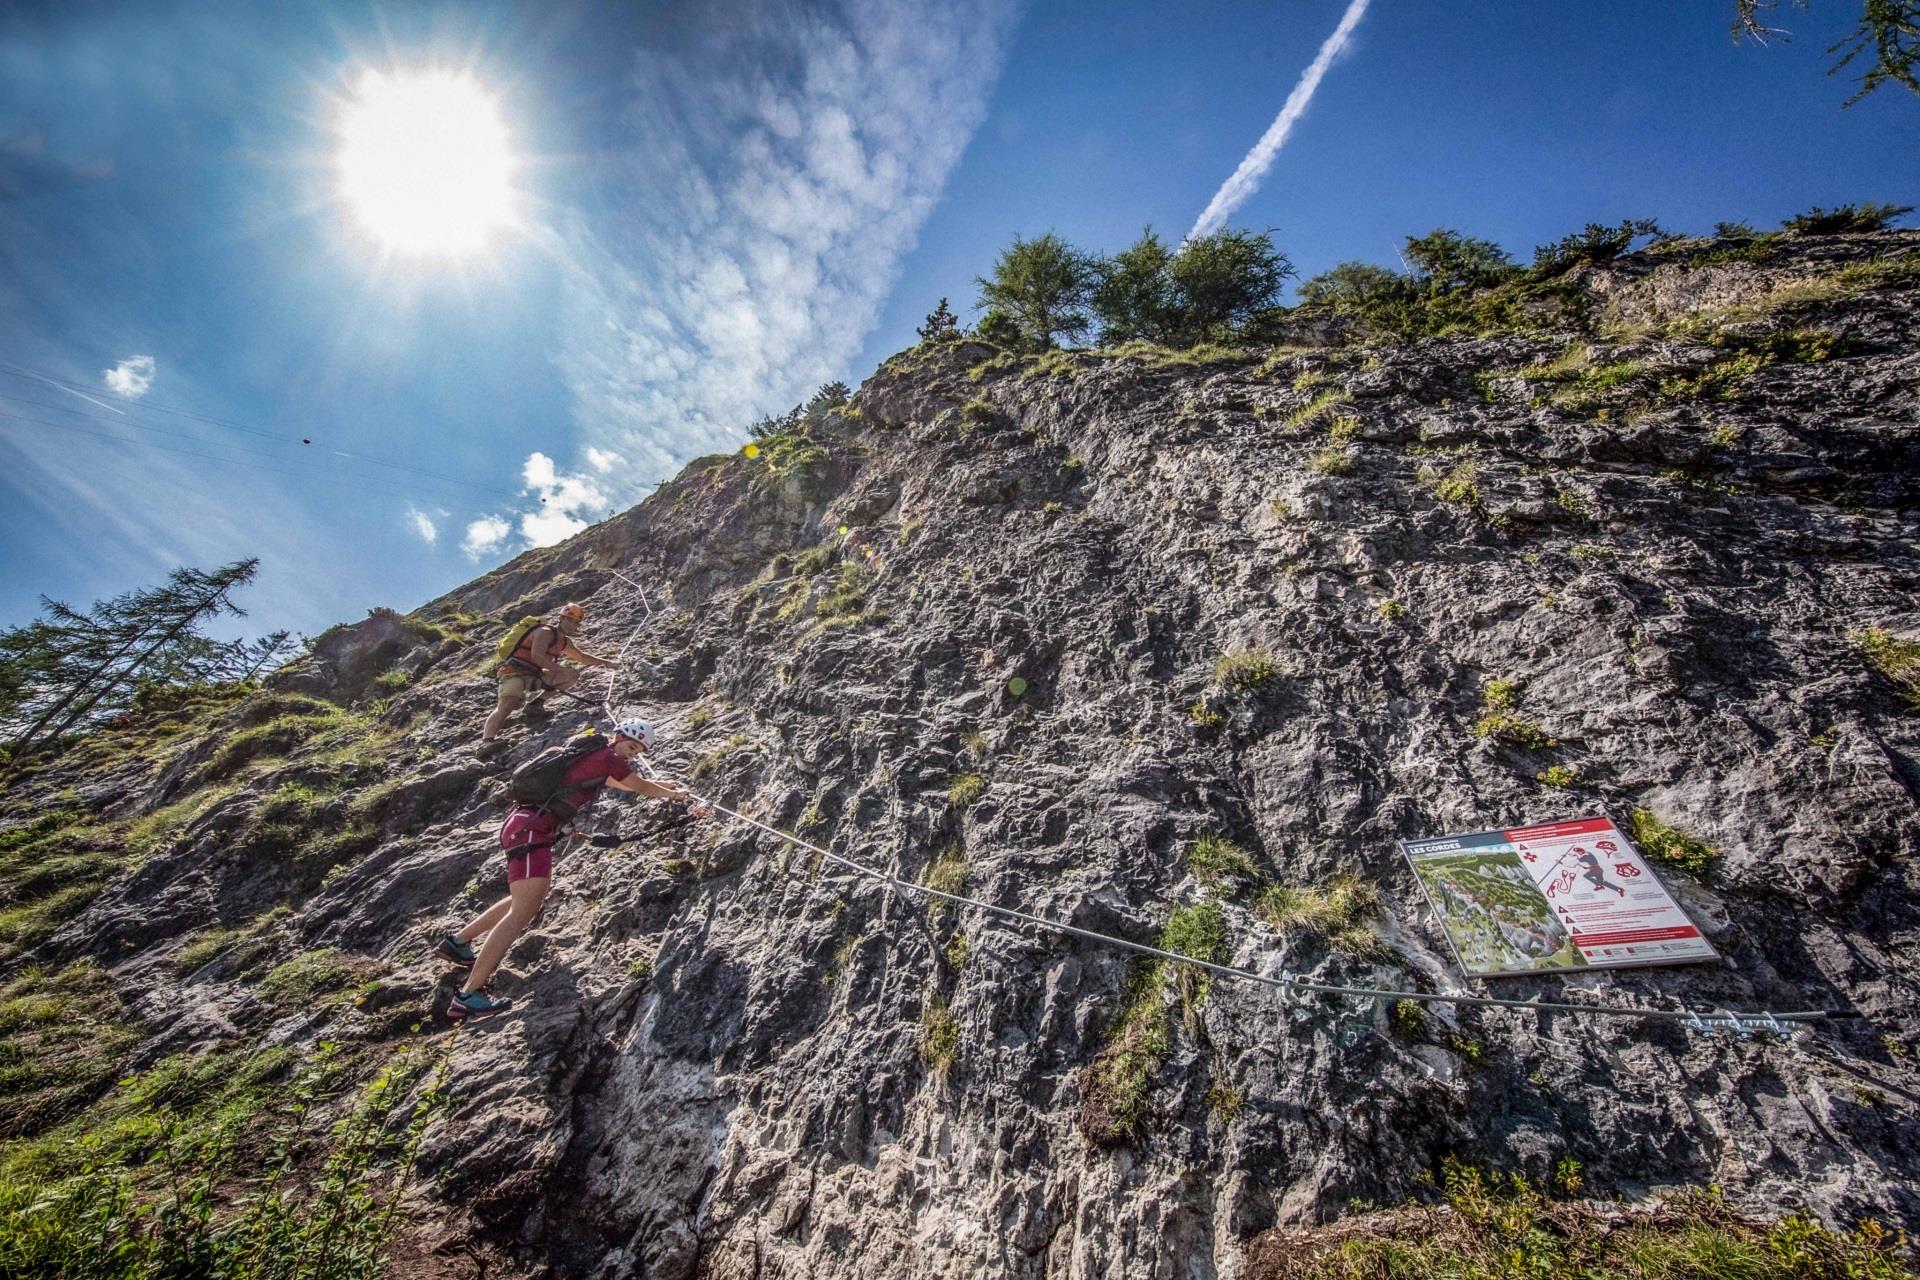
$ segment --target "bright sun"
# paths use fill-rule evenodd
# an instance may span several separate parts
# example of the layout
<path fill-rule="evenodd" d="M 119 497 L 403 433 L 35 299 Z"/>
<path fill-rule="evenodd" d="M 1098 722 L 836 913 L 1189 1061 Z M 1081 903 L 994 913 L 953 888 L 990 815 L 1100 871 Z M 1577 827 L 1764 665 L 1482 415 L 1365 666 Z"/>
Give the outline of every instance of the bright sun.
<path fill-rule="evenodd" d="M 404 254 L 457 256 L 473 252 L 514 216 L 514 192 L 510 181 L 515 166 L 508 135 L 495 100 L 464 72 L 430 71 L 389 75 L 370 71 L 361 78 L 341 120 L 338 162 L 342 192 L 362 225 L 391 250 Z"/>

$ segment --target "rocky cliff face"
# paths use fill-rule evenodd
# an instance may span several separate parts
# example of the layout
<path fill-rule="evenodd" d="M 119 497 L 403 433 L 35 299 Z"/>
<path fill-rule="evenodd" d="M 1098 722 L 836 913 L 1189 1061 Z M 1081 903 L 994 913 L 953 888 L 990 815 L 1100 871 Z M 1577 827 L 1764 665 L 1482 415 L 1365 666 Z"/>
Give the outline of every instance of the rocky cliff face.
<path fill-rule="evenodd" d="M 864 383 L 849 412 L 739 456 L 701 460 L 639 507 L 426 606 L 331 633 L 266 695 L 206 695 L 14 780 L 12 829 L 65 812 L 64 848 L 114 860 L 104 890 L 15 938 L 10 969 L 93 959 L 137 1026 L 108 1075 L 49 1104 L 33 1133 L 165 1054 L 258 1045 L 448 1037 L 453 1107 L 429 1134 L 417 1256 L 471 1220 L 496 1269 L 602 1276 L 1245 1276 L 1259 1234 L 1423 1196 L 1444 1157 L 1541 1176 L 1570 1156 L 1593 1194 L 1717 1184 L 1743 1209 L 1920 1225 L 1919 721 L 1906 649 L 1920 577 L 1920 235 L 1791 237 L 1759 256 L 1701 244 L 1585 270 L 1524 331 L 1396 345 L 1262 350 L 1210 361 L 1148 351 L 1018 358 L 965 342 L 905 352 Z M 662 728 L 662 771 L 776 825 L 893 874 L 1149 943 L 1180 909 L 1233 964 L 1373 986 L 1465 990 L 1394 841 L 1609 810 L 1682 863 L 1662 872 L 1726 963 L 1496 982 L 1501 995 L 1658 1006 L 1849 1010 L 1801 1043 L 1698 1035 L 1674 1025 L 1301 996 L 1144 968 L 1130 955 L 893 893 L 742 825 L 605 800 L 594 820 L 644 839 L 564 854 L 549 905 L 502 975 L 513 1013 L 454 1032 L 433 1021 L 450 987 L 427 946 L 503 890 L 500 781 L 511 764 L 593 718 L 578 702 L 480 749 L 491 684 L 475 673 L 502 622 L 570 598 L 588 603 L 587 648 L 629 651 L 612 700 Z"/>

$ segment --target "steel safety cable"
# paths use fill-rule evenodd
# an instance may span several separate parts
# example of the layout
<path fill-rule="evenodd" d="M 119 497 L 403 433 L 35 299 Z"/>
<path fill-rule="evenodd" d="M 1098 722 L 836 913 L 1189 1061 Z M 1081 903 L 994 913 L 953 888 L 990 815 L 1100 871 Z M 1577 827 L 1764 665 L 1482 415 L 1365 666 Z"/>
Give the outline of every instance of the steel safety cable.
<path fill-rule="evenodd" d="M 1194 967 L 1219 975 L 1284 990 L 1489 1008 L 1505 1008 L 1601 1017 L 1654 1019 L 1676 1022 L 1701 1032 L 1725 1028 L 1745 1035 L 1761 1029 L 1785 1037 L 1790 1024 L 1823 1021 L 1838 1015 L 1822 1010 L 1746 1013 L 1725 1010 L 1670 1010 L 1367 987 L 1316 981 L 1285 970 L 1278 976 L 1202 960 L 1172 951 L 912 882 L 832 851 L 683 787 L 694 802 L 817 855 L 855 874 L 904 892 L 921 894 L 1043 929 Z M 635 760 L 649 780 L 660 780 L 644 755 Z M 645 604 L 644 591 L 630 578 L 615 571 L 615 576 L 636 590 Z"/>
<path fill-rule="evenodd" d="M 610 569 L 612 575 L 630 587 L 639 600 L 644 612 L 639 627 L 631 631 L 616 653 L 614 667 L 608 670 L 607 688 L 602 707 L 609 724 L 617 724 L 619 719 L 613 708 L 612 704 L 616 683 L 616 673 L 623 664 L 628 650 L 644 629 L 651 625 L 653 610 L 643 587 L 633 579 L 615 569 Z"/>
<path fill-rule="evenodd" d="M 854 873 L 906 892 L 917 893 L 1049 930 L 1200 968 L 1230 979 L 1241 979 L 1276 988 L 1331 994 L 1616 1017 L 1649 1017 L 1692 1023 L 1703 1016 L 1692 1010 L 1665 1010 L 1401 990 L 1319 982 L 1286 972 L 1276 976 L 1205 960 L 908 881 L 831 851 L 746 815 L 703 795 L 689 792 L 698 803 L 818 855 Z M 1736 1014 L 1715 1010 L 1709 1017 L 1715 1019 L 1732 1017 L 1763 1026 L 1769 1017 L 1784 1022 L 1820 1021 L 1832 1016 L 1825 1011 L 1807 1011 Z"/>

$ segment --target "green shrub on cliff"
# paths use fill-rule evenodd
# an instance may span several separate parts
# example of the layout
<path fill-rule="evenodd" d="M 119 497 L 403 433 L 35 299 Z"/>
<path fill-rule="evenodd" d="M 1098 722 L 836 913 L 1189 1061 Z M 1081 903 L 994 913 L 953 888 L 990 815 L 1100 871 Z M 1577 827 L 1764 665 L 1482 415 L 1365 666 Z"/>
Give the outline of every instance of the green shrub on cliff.
<path fill-rule="evenodd" d="M 1081 1074 L 1082 1101 L 1078 1119 L 1082 1132 L 1099 1145 L 1116 1145 L 1138 1137 L 1147 1115 L 1153 1080 L 1171 1047 L 1171 1010 L 1175 1006 L 1190 1023 L 1211 986 L 1205 972 L 1172 960 L 1155 960 L 1136 969 L 1123 1010 L 1109 1031 L 1107 1044 Z M 1219 962 L 1225 958 L 1225 925 L 1219 904 L 1206 903 L 1175 909 L 1158 938 L 1158 947 L 1200 960 Z"/>
<path fill-rule="evenodd" d="M 126 1082 L 113 1098 L 94 1107 L 66 1140 L 10 1150 L 0 1170 L 0 1274 L 94 1280 L 157 1280 L 161 1277 L 239 1280 L 372 1280 L 387 1272 L 389 1244 L 399 1227 L 401 1191 L 418 1158 L 427 1126 L 445 1107 L 445 1061 L 416 1046 L 403 1049 L 371 1072 L 336 1123 L 321 1125 L 332 1100 L 349 1085 L 358 1065 L 325 1045 L 288 1081 L 291 1049 L 172 1056 Z"/>
<path fill-rule="evenodd" d="M 1846 203 L 1831 209 L 1815 206 L 1804 212 L 1785 219 L 1781 225 L 1785 231 L 1814 236 L 1878 231 L 1885 229 L 1891 221 L 1912 211 L 1912 206 L 1880 202 Z"/>

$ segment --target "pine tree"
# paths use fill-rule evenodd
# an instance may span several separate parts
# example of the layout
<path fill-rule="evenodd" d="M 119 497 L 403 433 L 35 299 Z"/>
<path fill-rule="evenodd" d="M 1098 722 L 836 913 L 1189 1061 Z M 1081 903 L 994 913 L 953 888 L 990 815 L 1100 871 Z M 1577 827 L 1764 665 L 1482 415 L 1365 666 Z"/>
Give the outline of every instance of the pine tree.
<path fill-rule="evenodd" d="M 1148 227 L 1133 245 L 1096 265 L 1090 304 L 1102 323 L 1102 342 L 1111 345 L 1138 339 L 1164 344 L 1189 346 L 1206 341 L 1228 341 L 1241 338 L 1254 318 L 1276 306 L 1282 285 L 1295 272 L 1287 256 L 1275 247 L 1269 233 L 1226 230 L 1190 239 L 1172 250 Z"/>
<path fill-rule="evenodd" d="M 201 625 L 222 615 L 245 616 L 229 595 L 254 579 L 259 561 L 249 558 L 209 572 L 183 568 L 173 572 L 165 585 L 118 596 L 80 612 L 61 602 L 42 598 L 44 618 L 0 633 L 0 719 L 21 727 L 9 744 L 15 756 L 37 741 L 51 740 L 125 709 L 141 687 L 230 677 L 237 670 L 254 674 L 283 651 L 288 641 L 284 632 L 253 642 L 220 645 L 199 634 Z"/>
<path fill-rule="evenodd" d="M 764 416 L 749 427 L 749 436 L 755 440 L 766 440 L 793 430 L 800 424 L 804 411 L 802 406 L 796 406 L 784 414 Z"/>
<path fill-rule="evenodd" d="M 821 422 L 829 412 L 845 405 L 850 397 L 850 390 L 845 383 L 837 380 L 822 385 L 804 406 L 803 415 L 809 423 Z"/>
<path fill-rule="evenodd" d="M 958 337 L 958 319 L 949 308 L 948 298 L 942 297 L 934 311 L 926 316 L 922 326 L 918 327 L 917 334 L 924 342 L 944 342 Z"/>
<path fill-rule="evenodd" d="M 1301 306 L 1340 316 L 1350 316 L 1373 331 L 1407 337 L 1415 336 L 1424 330 L 1425 312 L 1418 288 L 1410 277 L 1376 264 L 1359 261 L 1342 262 L 1303 283 L 1298 291 Z"/>
<path fill-rule="evenodd" d="M 265 670 L 279 665 L 297 646 L 290 631 L 283 629 L 252 640 L 242 638 L 222 647 L 214 660 L 216 676 L 223 681 L 244 682 L 254 680 Z"/>
<path fill-rule="evenodd" d="M 1581 231 L 1535 249 L 1532 270 L 1536 277 L 1546 279 L 1583 264 L 1598 264 L 1611 261 L 1629 250 L 1635 241 L 1645 238 L 1657 238 L 1665 234 L 1653 219 L 1624 219 L 1616 225 L 1589 223 Z"/>
<path fill-rule="evenodd" d="M 1431 292 L 1449 292 L 1492 285 L 1519 272 L 1508 254 L 1494 242 L 1464 235 L 1446 228 L 1437 228 L 1424 237 L 1406 237 L 1404 254 L 1416 277 Z"/>
<path fill-rule="evenodd" d="M 0 725 L 20 724 L 35 705 L 42 691 L 59 680 L 62 666 L 73 661 L 73 646 L 79 638 L 45 620 L 36 620 L 27 624 L 0 631 Z"/>
<path fill-rule="evenodd" d="M 1026 340 L 1019 326 L 1006 312 L 996 309 L 989 309 L 975 327 L 974 334 L 977 338 L 1004 348 L 1018 348 L 1026 344 Z"/>
<path fill-rule="evenodd" d="M 1173 285 L 1168 270 L 1173 254 L 1149 226 L 1134 244 L 1098 264 L 1098 279 L 1092 291 L 1091 305 L 1102 326 L 1102 344 L 1115 345 L 1138 339 L 1158 343 L 1167 342 L 1174 317 Z"/>
<path fill-rule="evenodd" d="M 1890 80 L 1920 94 L 1920 0 L 1863 0 L 1861 20 L 1850 34 L 1830 47 L 1827 53 L 1842 55 L 1827 73 L 1836 74 L 1870 54 L 1858 91 L 1843 104 L 1851 107 Z M 1763 24 L 1760 12 L 1774 8 L 1778 0 L 1735 0 L 1736 17 L 1732 28 L 1735 39 L 1747 38 L 1765 46 L 1775 36 L 1785 39 L 1786 31 Z M 1807 0 L 1795 0 L 1796 7 L 1804 8 Z"/>
<path fill-rule="evenodd" d="M 1274 304 L 1285 281 L 1296 273 L 1286 255 L 1276 248 L 1269 233 L 1224 230 L 1187 240 L 1167 264 L 1167 274 L 1173 290 L 1174 308 L 1170 337 L 1184 345 L 1229 339 L 1257 313 Z"/>
<path fill-rule="evenodd" d="M 1023 343 L 1038 349 L 1052 348 L 1058 339 L 1075 340 L 1084 334 L 1090 321 L 1085 309 L 1095 275 L 1093 261 L 1051 232 L 1031 240 L 1016 239 L 997 259 L 992 277 L 976 278 L 980 290 L 978 305 L 1006 316 L 1017 329 Z"/>

